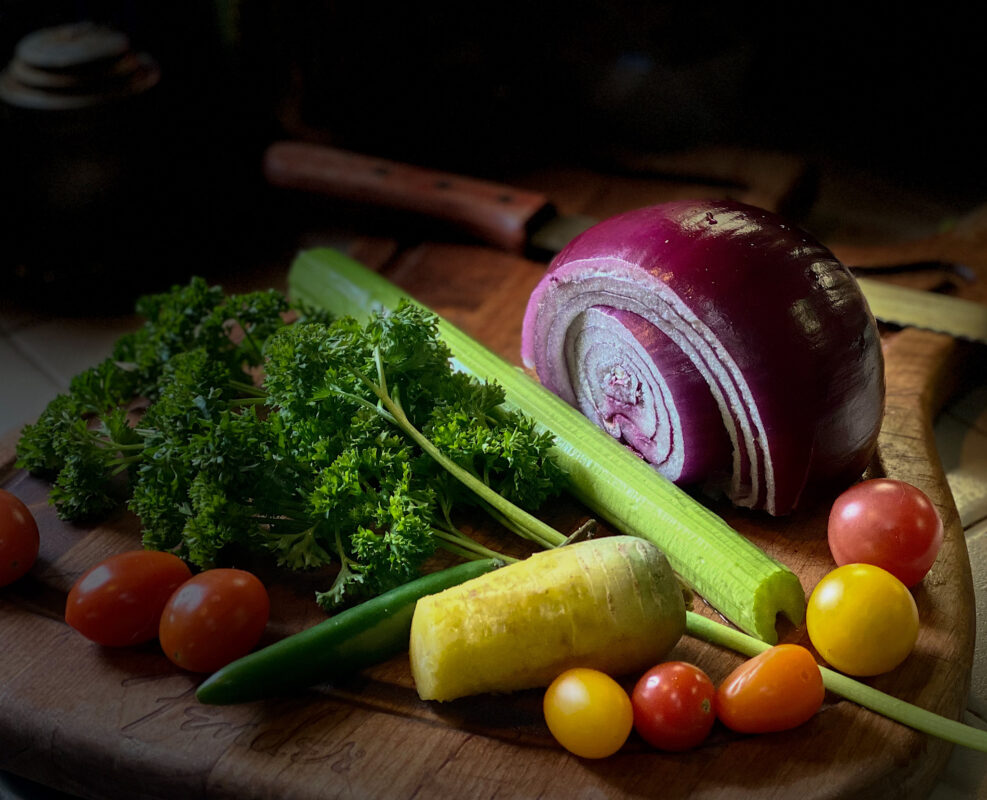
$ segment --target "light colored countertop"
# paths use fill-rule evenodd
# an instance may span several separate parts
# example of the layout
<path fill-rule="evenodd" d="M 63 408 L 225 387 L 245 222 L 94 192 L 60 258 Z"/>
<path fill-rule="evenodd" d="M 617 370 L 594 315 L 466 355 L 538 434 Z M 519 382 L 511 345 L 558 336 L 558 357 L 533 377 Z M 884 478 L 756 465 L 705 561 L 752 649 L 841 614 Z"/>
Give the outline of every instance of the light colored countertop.
<path fill-rule="evenodd" d="M 977 637 L 970 695 L 964 722 L 987 729 L 987 385 L 960 395 L 943 410 L 936 422 L 936 435 L 941 459 L 964 527 L 973 577 L 976 603 Z M 987 796 L 987 755 L 957 747 L 932 797 L 938 800 Z"/>

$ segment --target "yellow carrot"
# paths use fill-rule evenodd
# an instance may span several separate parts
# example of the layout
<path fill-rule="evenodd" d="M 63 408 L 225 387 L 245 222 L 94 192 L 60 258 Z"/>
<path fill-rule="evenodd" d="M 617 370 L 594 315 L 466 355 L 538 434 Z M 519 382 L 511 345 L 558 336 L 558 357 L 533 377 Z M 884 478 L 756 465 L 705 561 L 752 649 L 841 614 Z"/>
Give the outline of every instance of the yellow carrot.
<path fill-rule="evenodd" d="M 615 676 L 641 671 L 658 662 L 676 643 L 685 629 L 685 604 L 681 587 L 664 555 L 652 544 L 633 536 L 611 536 L 548 550 L 418 601 L 411 626 L 410 653 L 412 672 L 420 698 L 443 701 L 486 692 L 505 692 L 546 686 L 560 673 L 573 666 L 591 667 Z"/>

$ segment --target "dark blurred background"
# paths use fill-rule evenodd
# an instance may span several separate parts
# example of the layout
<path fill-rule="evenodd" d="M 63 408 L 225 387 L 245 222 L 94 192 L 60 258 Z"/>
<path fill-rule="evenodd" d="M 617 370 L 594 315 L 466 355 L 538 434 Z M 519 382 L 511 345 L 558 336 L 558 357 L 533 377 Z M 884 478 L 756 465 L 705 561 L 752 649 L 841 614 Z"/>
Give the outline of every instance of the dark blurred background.
<path fill-rule="evenodd" d="M 345 148 L 493 178 L 558 161 L 607 170 L 628 152 L 655 153 L 715 143 L 743 144 L 823 158 L 876 174 L 896 185 L 981 200 L 986 170 L 982 139 L 983 30 L 963 13 L 925 5 L 905 14 L 853 16 L 827 3 L 779 4 L 755 10 L 744 4 L 683 4 L 625 0 L 560 4 L 513 3 L 441 5 L 219 0 L 80 2 L 0 0 L 0 62 L 15 61 L 17 43 L 33 31 L 86 19 L 125 32 L 134 51 L 150 58 L 160 73 L 155 85 L 128 100 L 70 112 L 18 108 L 8 101 L 0 118 L 0 188 L 3 194 L 4 268 L 20 275 L 58 276 L 81 258 L 111 284 L 128 263 L 148 270 L 206 271 L 210 263 L 262 246 L 275 221 L 258 171 L 265 144 L 285 136 L 319 140 Z"/>

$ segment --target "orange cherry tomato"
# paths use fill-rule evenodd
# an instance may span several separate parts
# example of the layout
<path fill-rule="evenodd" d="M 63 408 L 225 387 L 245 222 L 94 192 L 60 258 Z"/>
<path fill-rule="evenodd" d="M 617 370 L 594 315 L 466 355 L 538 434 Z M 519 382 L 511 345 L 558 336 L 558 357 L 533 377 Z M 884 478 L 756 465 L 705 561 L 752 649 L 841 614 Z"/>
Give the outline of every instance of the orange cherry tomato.
<path fill-rule="evenodd" d="M 251 573 L 239 569 L 217 568 L 202 572 L 182 584 L 170 597 L 161 616 L 159 640 L 165 655 L 176 665 L 193 672 L 212 672 L 245 655 L 256 645 L 263 633 L 269 618 L 270 606 L 268 593 L 261 581 Z"/>
<path fill-rule="evenodd" d="M 722 723 L 731 729 L 743 733 L 763 733 L 787 730 L 798 726 L 809 720 L 821 707 L 825 693 L 821 671 L 809 650 L 797 644 L 781 644 L 770 648 L 740 665 L 718 687 L 716 695 L 716 713 Z"/>

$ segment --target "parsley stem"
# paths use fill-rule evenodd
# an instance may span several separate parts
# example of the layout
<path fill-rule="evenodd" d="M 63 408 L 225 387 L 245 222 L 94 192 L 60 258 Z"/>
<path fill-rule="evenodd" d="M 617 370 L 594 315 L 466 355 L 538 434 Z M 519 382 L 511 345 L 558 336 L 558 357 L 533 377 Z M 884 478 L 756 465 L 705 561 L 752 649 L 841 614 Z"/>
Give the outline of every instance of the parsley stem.
<path fill-rule="evenodd" d="M 518 560 L 490 549 L 462 534 L 457 535 L 434 527 L 431 532 L 439 540 L 438 544 L 445 549 L 467 559 L 494 558 L 509 562 Z"/>
<path fill-rule="evenodd" d="M 101 446 L 107 449 L 117 451 L 129 451 L 140 452 L 145 449 L 145 442 L 137 442 L 125 444 L 107 440 L 97 441 L 97 446 Z"/>
<path fill-rule="evenodd" d="M 133 464 L 141 461 L 141 455 L 133 455 L 128 457 L 114 459 L 107 463 L 109 470 L 109 476 L 113 477 L 122 473 L 128 469 Z"/>
<path fill-rule="evenodd" d="M 397 422 L 389 411 L 379 405 L 375 405 L 353 393 L 345 390 L 333 384 L 325 386 L 325 391 L 327 392 L 349 400 L 372 411 L 393 424 L 397 424 Z M 370 388 L 377 394 L 378 387 L 374 384 L 361 373 L 354 371 L 357 377 L 361 379 Z M 315 399 L 323 399 L 323 393 L 316 393 Z"/>
<path fill-rule="evenodd" d="M 507 500 L 447 456 L 411 423 L 401 406 L 379 385 L 359 373 L 360 377 L 376 395 L 393 422 L 412 439 L 441 466 L 500 514 L 515 524 L 512 530 L 524 537 L 530 539 L 546 549 L 561 545 L 566 540 L 563 535 L 536 517 Z"/>
<path fill-rule="evenodd" d="M 486 503 L 482 504 L 487 513 L 497 522 L 507 529 L 524 538 L 535 541 L 542 545 L 547 550 L 565 543 L 565 538 L 563 537 L 559 544 L 548 544 L 538 537 L 538 533 L 526 528 L 522 520 L 518 520 L 502 513 L 497 509 L 492 507 Z"/>
<path fill-rule="evenodd" d="M 266 399 L 267 393 L 264 389 L 248 382 L 231 379 L 229 383 L 230 387 L 236 389 L 241 392 L 252 397 Z"/>

